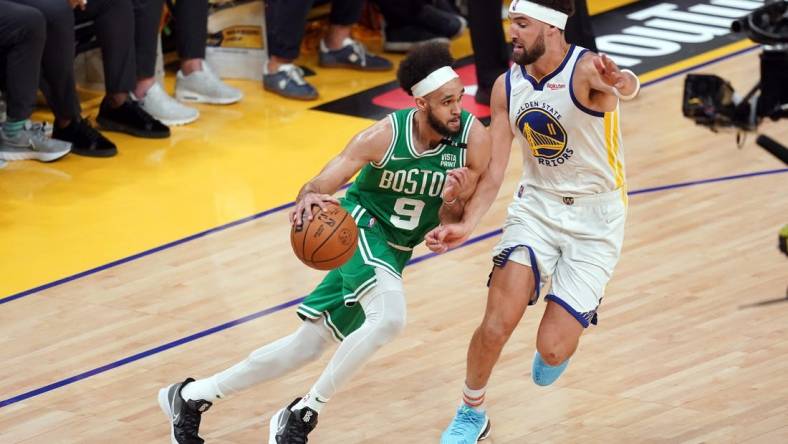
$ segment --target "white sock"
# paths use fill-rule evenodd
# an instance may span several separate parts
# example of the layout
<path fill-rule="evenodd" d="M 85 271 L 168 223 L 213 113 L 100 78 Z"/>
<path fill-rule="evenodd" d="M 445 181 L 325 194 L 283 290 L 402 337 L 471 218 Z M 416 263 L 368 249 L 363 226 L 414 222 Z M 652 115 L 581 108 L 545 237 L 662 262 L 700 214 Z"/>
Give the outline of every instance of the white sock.
<path fill-rule="evenodd" d="M 304 397 L 290 409 L 294 411 L 307 407 L 313 410 L 319 414 L 324 406 L 325 406 L 329 399 L 318 394 L 312 390 L 304 396 Z"/>
<path fill-rule="evenodd" d="M 480 412 L 484 411 L 484 404 L 486 396 L 486 386 L 475 390 L 468 387 L 467 382 L 463 389 L 463 403 L 469 407 Z"/>
<path fill-rule="evenodd" d="M 213 376 L 208 378 L 198 380 L 190 383 L 183 387 L 181 394 L 184 400 L 204 400 L 213 402 L 224 397 L 216 381 L 216 377 Z"/>

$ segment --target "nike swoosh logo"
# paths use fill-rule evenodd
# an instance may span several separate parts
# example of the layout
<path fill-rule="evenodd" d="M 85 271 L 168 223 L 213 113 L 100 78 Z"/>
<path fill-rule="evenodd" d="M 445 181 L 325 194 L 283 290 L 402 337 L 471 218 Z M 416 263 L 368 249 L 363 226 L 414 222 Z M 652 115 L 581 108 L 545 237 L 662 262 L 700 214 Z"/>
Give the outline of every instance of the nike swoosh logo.
<path fill-rule="evenodd" d="M 174 413 L 175 413 L 175 399 L 174 397 L 170 404 L 171 414 Z M 173 421 L 172 419 L 173 424 L 177 424 L 178 421 L 180 417 L 180 412 L 177 413 L 177 414 L 173 416 Z"/>
<path fill-rule="evenodd" d="M 392 160 L 408 160 L 412 159 L 409 157 L 405 158 L 393 156 L 389 159 Z"/>
<path fill-rule="evenodd" d="M 287 425 L 286 412 L 282 411 L 279 418 L 278 425 L 278 433 L 283 431 Z"/>

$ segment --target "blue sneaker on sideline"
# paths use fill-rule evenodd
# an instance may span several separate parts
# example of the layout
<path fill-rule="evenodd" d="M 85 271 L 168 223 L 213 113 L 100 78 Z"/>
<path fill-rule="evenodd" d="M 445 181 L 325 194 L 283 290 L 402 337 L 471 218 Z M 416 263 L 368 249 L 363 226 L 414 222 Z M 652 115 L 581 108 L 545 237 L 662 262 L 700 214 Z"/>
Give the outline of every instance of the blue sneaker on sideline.
<path fill-rule="evenodd" d="M 263 78 L 263 86 L 266 91 L 272 92 L 287 98 L 302 100 L 313 100 L 318 98 L 318 91 L 310 84 L 304 80 L 304 71 L 299 67 L 292 64 L 282 64 L 275 73 L 264 73 Z"/>
<path fill-rule="evenodd" d="M 348 68 L 369 71 L 383 71 L 392 69 L 393 65 L 390 61 L 367 51 L 364 45 L 350 38 L 346 38 L 343 42 L 343 46 L 336 50 L 330 50 L 322 39 L 320 43 L 319 62 L 320 67 L 333 68 Z"/>
<path fill-rule="evenodd" d="M 489 436 L 491 426 L 488 418 L 485 412 L 479 412 L 464 404 L 459 407 L 455 416 L 449 426 L 443 433 L 441 437 L 441 444 L 473 444 L 485 439 Z"/>
<path fill-rule="evenodd" d="M 568 365 L 569 359 L 566 360 L 562 363 L 556 366 L 551 366 L 546 363 L 541 356 L 538 351 L 534 355 L 532 370 L 532 376 L 534 383 L 540 386 L 547 386 L 555 382 L 564 371 Z"/>

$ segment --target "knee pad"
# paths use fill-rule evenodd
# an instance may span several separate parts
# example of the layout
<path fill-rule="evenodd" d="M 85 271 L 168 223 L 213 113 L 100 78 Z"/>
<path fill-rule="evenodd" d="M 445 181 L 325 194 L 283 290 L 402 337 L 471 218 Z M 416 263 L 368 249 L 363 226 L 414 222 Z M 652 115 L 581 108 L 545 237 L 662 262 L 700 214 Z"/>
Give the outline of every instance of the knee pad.
<path fill-rule="evenodd" d="M 404 328 L 406 324 L 406 302 L 401 279 L 395 277 L 387 272 L 377 269 L 376 274 L 377 279 L 376 286 L 369 293 L 360 300 L 370 326 L 374 331 L 372 339 L 382 344 L 388 342 L 398 335 Z"/>

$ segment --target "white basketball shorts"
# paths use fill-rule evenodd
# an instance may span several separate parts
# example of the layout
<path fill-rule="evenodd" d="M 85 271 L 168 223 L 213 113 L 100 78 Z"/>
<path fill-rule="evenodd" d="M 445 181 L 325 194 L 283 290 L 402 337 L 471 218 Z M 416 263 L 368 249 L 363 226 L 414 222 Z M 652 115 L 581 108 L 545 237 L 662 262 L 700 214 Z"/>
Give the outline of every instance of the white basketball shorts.
<path fill-rule="evenodd" d="M 503 267 L 508 260 L 532 267 L 536 284 L 534 295 L 530 299 L 531 306 L 538 300 L 541 288 L 550 276 L 552 280 L 551 290 L 544 299 L 552 300 L 562 306 L 585 327 L 597 321 L 596 313 L 621 252 L 627 208 L 624 191 L 620 190 L 588 196 L 561 196 L 521 184 L 513 201 L 509 206 L 501 240 L 493 250 L 495 266 Z"/>

